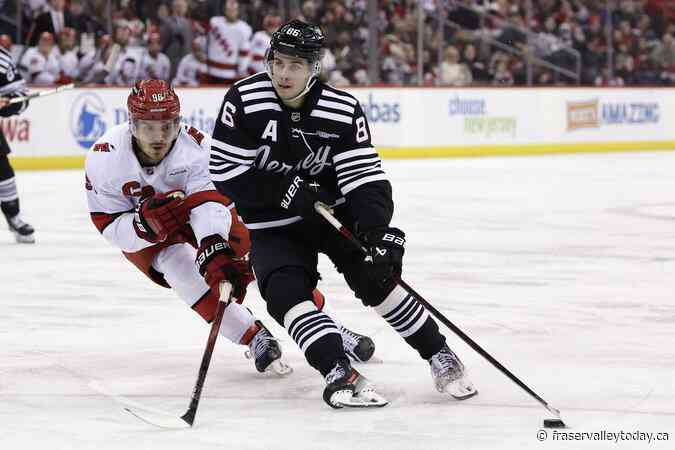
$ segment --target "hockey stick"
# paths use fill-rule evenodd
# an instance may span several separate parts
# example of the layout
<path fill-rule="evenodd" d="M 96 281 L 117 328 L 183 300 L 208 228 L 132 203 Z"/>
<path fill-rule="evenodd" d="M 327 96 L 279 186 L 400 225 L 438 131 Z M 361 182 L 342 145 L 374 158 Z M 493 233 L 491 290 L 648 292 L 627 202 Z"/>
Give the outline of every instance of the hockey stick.
<path fill-rule="evenodd" d="M 113 44 L 110 54 L 103 69 L 93 80 L 86 82 L 76 82 L 67 84 L 51 89 L 34 92 L 24 96 L 11 98 L 7 104 L 13 104 L 20 103 L 25 101 L 53 95 L 80 87 L 87 84 L 102 82 L 107 75 L 112 72 L 120 53 L 120 46 L 117 44 Z"/>
<path fill-rule="evenodd" d="M 473 349 L 516 384 L 546 408 L 553 415 L 560 419 L 560 411 L 550 405 L 510 371 L 461 330 L 434 307 L 411 287 L 400 278 L 395 281 L 423 305 L 440 321 L 445 325 Z M 316 212 L 323 217 L 357 248 L 365 255 L 368 255 L 368 251 L 363 245 L 331 212 L 330 208 L 326 205 L 320 202 L 316 202 L 314 206 Z"/>
<path fill-rule="evenodd" d="M 187 411 L 180 417 L 173 416 L 170 414 L 131 404 L 127 401 L 128 406 L 123 408 L 128 412 L 144 422 L 163 428 L 188 428 L 193 426 L 202 391 L 218 335 L 224 312 L 226 307 L 232 299 L 232 289 L 230 284 L 225 282 L 221 282 L 220 287 L 220 297 L 202 358 L 198 374 L 197 380 L 193 389 L 190 403 Z"/>

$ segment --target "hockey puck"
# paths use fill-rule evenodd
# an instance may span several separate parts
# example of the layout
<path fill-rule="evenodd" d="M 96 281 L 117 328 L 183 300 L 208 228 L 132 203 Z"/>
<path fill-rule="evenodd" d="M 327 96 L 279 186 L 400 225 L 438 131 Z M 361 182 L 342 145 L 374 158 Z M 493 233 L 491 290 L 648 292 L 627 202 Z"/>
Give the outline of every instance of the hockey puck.
<path fill-rule="evenodd" d="M 566 426 L 562 420 L 560 419 L 544 419 L 543 424 L 544 428 L 566 428 Z"/>

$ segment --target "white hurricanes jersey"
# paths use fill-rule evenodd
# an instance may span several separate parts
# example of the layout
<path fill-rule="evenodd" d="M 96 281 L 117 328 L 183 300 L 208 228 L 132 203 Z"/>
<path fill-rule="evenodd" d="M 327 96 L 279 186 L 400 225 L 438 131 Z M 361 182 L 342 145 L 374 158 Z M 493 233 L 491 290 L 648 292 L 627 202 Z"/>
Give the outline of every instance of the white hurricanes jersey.
<path fill-rule="evenodd" d="M 262 30 L 255 33 L 252 38 L 250 46 L 251 50 L 251 60 L 249 68 L 249 73 L 253 74 L 254 73 L 265 71 L 264 58 L 271 41 L 271 36 L 266 31 Z"/>
<path fill-rule="evenodd" d="M 207 72 L 207 68 L 206 64 L 201 62 L 195 58 L 194 54 L 191 53 L 184 56 L 179 63 L 174 81 L 174 84 L 178 86 L 199 86 L 200 82 L 199 79 L 199 75 Z"/>
<path fill-rule="evenodd" d="M 250 26 L 241 20 L 232 23 L 227 21 L 224 16 L 211 17 L 207 45 L 207 57 L 209 68 L 209 74 L 216 77 L 228 79 L 236 79 L 248 75 L 248 68 L 250 57 L 250 41 L 252 30 Z"/>
<path fill-rule="evenodd" d="M 141 61 L 141 68 L 140 70 L 142 79 L 159 79 L 169 81 L 171 64 L 169 59 L 164 53 L 158 53 L 156 57 L 153 56 L 146 52 Z"/>
<path fill-rule="evenodd" d="M 21 60 L 21 66 L 27 70 L 22 74 L 29 84 L 42 85 L 50 85 L 55 83 L 58 79 L 60 75 L 60 68 L 59 59 L 53 51 L 46 57 L 40 52 L 37 47 L 29 47 L 26 51 Z"/>
<path fill-rule="evenodd" d="M 211 141 L 210 135 L 186 124 L 181 124 L 179 135 L 172 149 L 160 163 L 151 167 L 142 167 L 135 154 L 132 145 L 132 134 L 128 123 L 123 123 L 108 130 L 92 147 L 87 154 L 85 166 L 86 174 L 86 191 L 89 210 L 98 229 L 111 244 L 126 252 L 136 252 L 154 244 L 137 237 L 133 225 L 133 212 L 141 197 L 181 189 L 187 196 L 197 192 L 216 190 L 210 179 L 208 163 Z M 231 223 L 231 216 L 227 208 L 221 203 L 207 202 L 191 210 L 190 223 L 198 242 L 206 236 L 218 234 L 227 239 Z"/>
<path fill-rule="evenodd" d="M 59 60 L 60 74 L 66 77 L 73 79 L 77 78 L 79 75 L 79 61 L 76 52 L 73 50 L 66 51 L 65 53 L 61 53 L 57 46 L 53 51 L 56 55 L 58 60 Z"/>

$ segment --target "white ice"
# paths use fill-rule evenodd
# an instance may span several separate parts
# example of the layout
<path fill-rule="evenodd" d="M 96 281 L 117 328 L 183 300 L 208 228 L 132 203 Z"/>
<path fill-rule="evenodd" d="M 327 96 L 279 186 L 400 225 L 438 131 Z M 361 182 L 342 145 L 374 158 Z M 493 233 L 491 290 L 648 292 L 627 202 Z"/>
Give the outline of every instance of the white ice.
<path fill-rule="evenodd" d="M 382 363 L 358 366 L 392 402 L 377 410 L 334 411 L 321 401 L 323 382 L 282 329 L 270 319 L 255 288 L 245 302 L 278 336 L 296 373 L 283 380 L 260 375 L 243 356 L 244 349 L 219 340 L 194 428 L 180 431 L 156 429 L 127 414 L 120 404 L 89 387 L 94 380 L 120 396 L 177 415 L 185 413 L 209 329 L 169 291 L 151 284 L 102 239 L 90 221 L 85 206 L 83 171 L 21 172 L 17 176 L 25 218 L 37 228 L 37 245 L 16 245 L 8 232 L 0 231 L 0 449 L 237 449 L 368 449 L 675 448 L 675 153 L 655 153 L 409 161 L 384 161 L 395 189 L 396 211 L 394 223 L 408 233 L 404 279 L 554 407 L 560 409 L 570 432 L 669 432 L 669 442 L 553 441 L 553 429 L 544 443 L 536 439 L 547 411 L 445 328 L 451 346 L 465 360 L 480 395 L 463 403 L 444 398 L 433 389 L 428 366 L 372 311 L 360 306 L 326 260 L 322 260 L 320 287 L 348 328 L 374 336 Z"/>

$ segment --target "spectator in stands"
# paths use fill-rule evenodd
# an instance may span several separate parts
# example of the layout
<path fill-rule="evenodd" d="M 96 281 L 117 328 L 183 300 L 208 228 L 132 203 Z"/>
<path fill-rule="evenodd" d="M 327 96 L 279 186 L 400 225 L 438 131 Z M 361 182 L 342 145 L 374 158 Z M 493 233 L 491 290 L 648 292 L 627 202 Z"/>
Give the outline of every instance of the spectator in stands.
<path fill-rule="evenodd" d="M 102 35 L 104 32 L 104 28 L 100 20 L 96 18 L 96 16 L 90 12 L 86 11 L 82 0 L 70 0 L 67 9 L 71 18 L 70 21 L 72 28 L 76 31 L 78 35 L 85 33 L 93 35 Z"/>
<path fill-rule="evenodd" d="M 251 39 L 250 49 L 251 53 L 251 59 L 249 67 L 249 73 L 251 74 L 266 70 L 265 69 L 264 59 L 271 40 L 271 35 L 280 27 L 282 20 L 280 16 L 272 14 L 269 14 L 264 17 L 261 30 L 254 33 Z"/>
<path fill-rule="evenodd" d="M 460 55 L 458 50 L 453 46 L 448 46 L 445 50 L 443 60 L 440 65 L 439 82 L 441 85 L 448 86 L 466 86 L 472 83 L 472 73 L 466 64 L 460 62 Z"/>
<path fill-rule="evenodd" d="M 7 34 L 3 34 L 1 35 L 0 36 L 0 46 L 9 52 L 11 52 L 12 46 L 13 44 L 11 36 Z"/>
<path fill-rule="evenodd" d="M 367 56 L 363 51 L 363 46 L 359 45 L 348 31 L 341 31 L 337 36 L 334 44 L 331 50 L 335 60 L 335 70 L 340 71 L 342 75 L 348 79 L 353 79 L 353 73 L 357 70 L 367 66 Z"/>
<path fill-rule="evenodd" d="M 227 0 L 224 8 L 225 16 L 212 17 L 209 23 L 210 27 L 207 40 L 207 54 L 208 76 L 209 83 L 216 84 L 232 84 L 238 79 L 248 75 L 248 69 L 250 58 L 250 42 L 252 31 L 250 26 L 239 18 L 239 2 L 235 0 Z"/>
<path fill-rule="evenodd" d="M 173 65 L 190 52 L 193 40 L 192 21 L 187 15 L 188 11 L 188 2 L 185 0 L 173 0 L 171 11 L 171 15 L 159 19 L 159 33 L 161 37 L 161 47 L 163 51 L 169 58 Z"/>
<path fill-rule="evenodd" d="M 159 33 L 151 33 L 148 38 L 147 48 L 141 60 L 140 71 L 140 79 L 156 79 L 168 81 L 170 80 L 171 70 L 171 64 L 169 58 L 165 54 L 161 52 L 161 38 Z"/>
<path fill-rule="evenodd" d="M 141 59 L 146 50 L 130 45 L 132 31 L 130 27 L 131 24 L 125 19 L 115 21 L 113 41 L 120 46 L 120 51 L 117 62 L 111 73 L 106 78 L 106 84 L 111 84 L 121 86 L 130 86 L 141 77 Z M 102 62 L 105 63 L 105 57 Z"/>
<path fill-rule="evenodd" d="M 668 67 L 675 65 L 675 43 L 672 35 L 667 31 L 663 36 L 661 41 L 657 44 L 652 53 L 651 56 L 654 61 L 660 62 L 663 66 Z"/>
<path fill-rule="evenodd" d="M 508 58 L 505 58 L 497 60 L 494 74 L 492 84 L 498 86 L 512 86 L 514 83 L 514 77 L 509 67 L 509 62 Z"/>
<path fill-rule="evenodd" d="M 76 31 L 72 28 L 66 27 L 59 33 L 58 42 L 58 46 L 53 50 L 56 54 L 59 62 L 59 78 L 57 81 L 58 84 L 65 84 L 73 82 L 79 77 L 79 61 L 75 50 L 76 38 Z"/>
<path fill-rule="evenodd" d="M 64 11 L 65 0 L 49 0 L 47 4 L 47 10 L 36 17 L 32 29 L 29 44 L 33 47 L 42 36 L 42 33 L 49 32 L 52 36 L 57 35 L 66 27 L 73 27 L 71 15 L 69 11 Z"/>
<path fill-rule="evenodd" d="M 108 35 L 104 35 L 99 38 L 98 46 L 86 53 L 80 58 L 79 65 L 80 80 L 84 82 L 90 82 L 100 76 L 105 71 L 105 62 L 107 61 L 112 45 L 112 38 Z M 105 82 L 111 82 L 110 76 Z"/>
<path fill-rule="evenodd" d="M 20 70 L 23 71 L 22 76 L 26 79 L 28 83 L 36 85 L 52 85 L 58 80 L 60 73 L 59 61 L 56 52 L 53 52 L 54 46 L 54 39 L 52 34 L 48 32 L 43 32 L 39 38 L 37 46 L 28 48 L 21 59 Z"/>
<path fill-rule="evenodd" d="M 174 81 L 174 86 L 185 86 L 196 87 L 201 84 L 208 70 L 206 64 L 205 39 L 201 37 L 194 39 L 192 43 L 192 52 L 184 56 L 179 63 Z"/>
<path fill-rule="evenodd" d="M 463 62 L 470 70 L 472 79 L 474 84 L 484 84 L 489 81 L 489 77 L 486 65 L 483 61 L 478 59 L 478 53 L 475 45 L 470 43 L 465 46 L 463 54 Z"/>
<path fill-rule="evenodd" d="M 381 68 L 382 80 L 387 83 L 396 84 L 407 84 L 413 79 L 413 68 L 409 62 L 409 56 L 410 52 L 397 36 L 393 34 L 388 34 L 383 39 L 384 42 L 380 54 L 382 57 Z"/>

